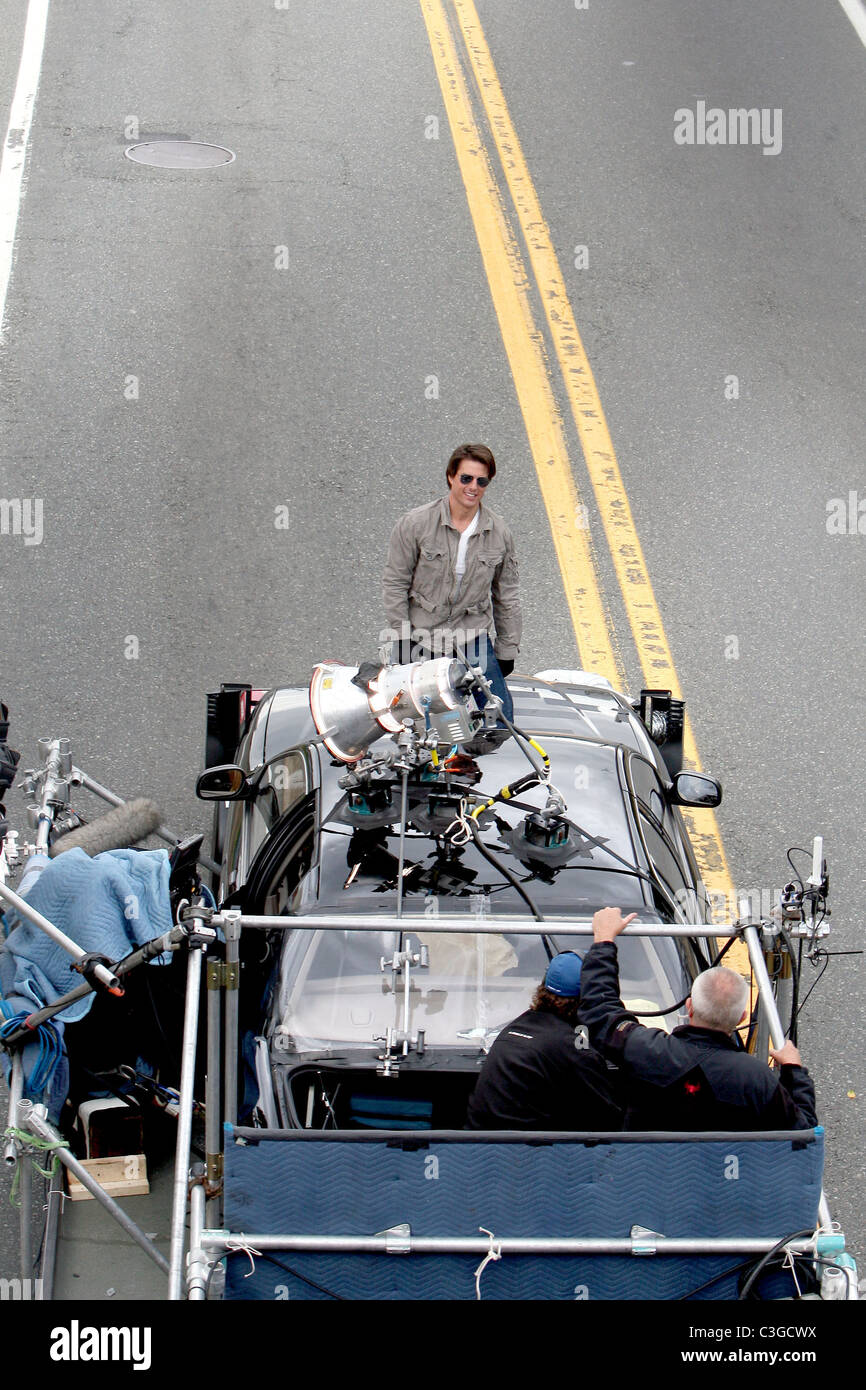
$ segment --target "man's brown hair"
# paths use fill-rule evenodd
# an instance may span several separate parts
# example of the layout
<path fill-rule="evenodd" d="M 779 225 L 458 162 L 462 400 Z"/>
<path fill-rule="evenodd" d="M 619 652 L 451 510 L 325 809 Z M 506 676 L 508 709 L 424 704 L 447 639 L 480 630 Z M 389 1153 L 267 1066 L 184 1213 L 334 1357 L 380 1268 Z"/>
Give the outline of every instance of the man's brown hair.
<path fill-rule="evenodd" d="M 536 1011 L 553 1013 L 560 1017 L 573 1026 L 577 1024 L 580 1004 L 579 998 L 559 996 L 547 990 L 542 982 L 536 989 L 531 1002 L 531 1008 Z"/>
<path fill-rule="evenodd" d="M 446 479 L 450 484 L 450 480 L 456 475 L 460 462 L 466 460 L 473 460 L 487 467 L 489 477 L 492 481 L 496 472 L 496 466 L 494 456 L 491 450 L 482 444 L 463 444 L 454 450 L 448 462 L 446 469 Z"/>

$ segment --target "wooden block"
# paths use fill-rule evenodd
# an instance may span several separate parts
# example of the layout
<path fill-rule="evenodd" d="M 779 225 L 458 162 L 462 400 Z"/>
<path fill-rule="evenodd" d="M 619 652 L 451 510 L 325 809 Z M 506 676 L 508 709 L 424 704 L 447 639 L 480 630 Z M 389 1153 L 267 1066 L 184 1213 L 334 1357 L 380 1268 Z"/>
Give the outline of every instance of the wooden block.
<path fill-rule="evenodd" d="M 116 1197 L 149 1194 L 145 1154 L 136 1154 L 80 1160 L 82 1165 L 100 1184 L 109 1195 Z M 72 1201 L 93 1200 L 92 1194 L 87 1190 L 73 1173 L 67 1170 L 68 1195 Z"/>

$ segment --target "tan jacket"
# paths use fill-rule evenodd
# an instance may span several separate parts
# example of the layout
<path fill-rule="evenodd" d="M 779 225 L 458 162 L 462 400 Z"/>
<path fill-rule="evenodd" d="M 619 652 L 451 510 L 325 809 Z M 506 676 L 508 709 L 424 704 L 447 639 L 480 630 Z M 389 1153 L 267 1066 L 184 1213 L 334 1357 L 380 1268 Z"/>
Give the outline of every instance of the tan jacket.
<path fill-rule="evenodd" d="M 482 503 L 477 528 L 468 540 L 465 572 L 458 596 L 455 566 L 460 534 L 451 519 L 448 496 L 409 511 L 398 521 L 391 535 L 383 582 L 385 611 L 395 639 L 408 638 L 407 627 L 424 632 L 446 629 L 456 633 L 455 641 L 469 641 L 479 632 L 496 633 L 494 649 L 497 657 L 514 660 L 518 652 L 522 627 L 517 565 L 511 533 L 499 515 Z"/>

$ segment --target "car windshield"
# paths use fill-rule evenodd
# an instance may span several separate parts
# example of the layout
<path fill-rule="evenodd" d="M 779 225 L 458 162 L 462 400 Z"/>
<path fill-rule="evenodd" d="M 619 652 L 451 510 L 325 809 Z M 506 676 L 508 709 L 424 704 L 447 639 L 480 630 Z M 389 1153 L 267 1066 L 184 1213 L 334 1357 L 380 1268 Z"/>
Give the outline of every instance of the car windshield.
<path fill-rule="evenodd" d="M 404 978 L 387 967 L 397 951 L 428 949 L 427 967 L 410 967 L 408 1032 L 423 1031 L 425 1045 L 474 1050 L 487 1049 L 500 1029 L 530 1006 L 531 999 L 547 968 L 549 956 L 543 937 L 501 933 L 435 933 L 419 918 L 403 931 L 295 931 L 284 947 L 277 1007 L 277 1031 L 296 1052 L 318 1051 L 325 1047 L 367 1047 L 390 1027 L 402 1031 L 405 1021 Z M 672 943 L 643 938 L 626 938 L 619 943 L 622 991 L 627 1006 L 637 1010 L 652 1010 L 672 1004 L 688 990 L 687 978 Z M 583 956 L 589 948 L 590 938 L 560 935 L 551 940 L 552 951 L 573 949 Z M 680 1021 L 672 1015 L 667 1024 Z"/>

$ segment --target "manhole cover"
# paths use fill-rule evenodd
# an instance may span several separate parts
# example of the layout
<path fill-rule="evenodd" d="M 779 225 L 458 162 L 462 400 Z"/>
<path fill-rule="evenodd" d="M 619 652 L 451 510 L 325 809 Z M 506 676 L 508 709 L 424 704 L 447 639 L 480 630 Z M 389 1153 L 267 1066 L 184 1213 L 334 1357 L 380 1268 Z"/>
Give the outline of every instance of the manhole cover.
<path fill-rule="evenodd" d="M 128 147 L 125 151 L 125 156 L 134 162 L 163 168 L 194 169 L 212 168 L 232 162 L 235 158 L 234 153 L 227 148 L 212 144 L 183 140 L 162 140 L 142 143 Z"/>

